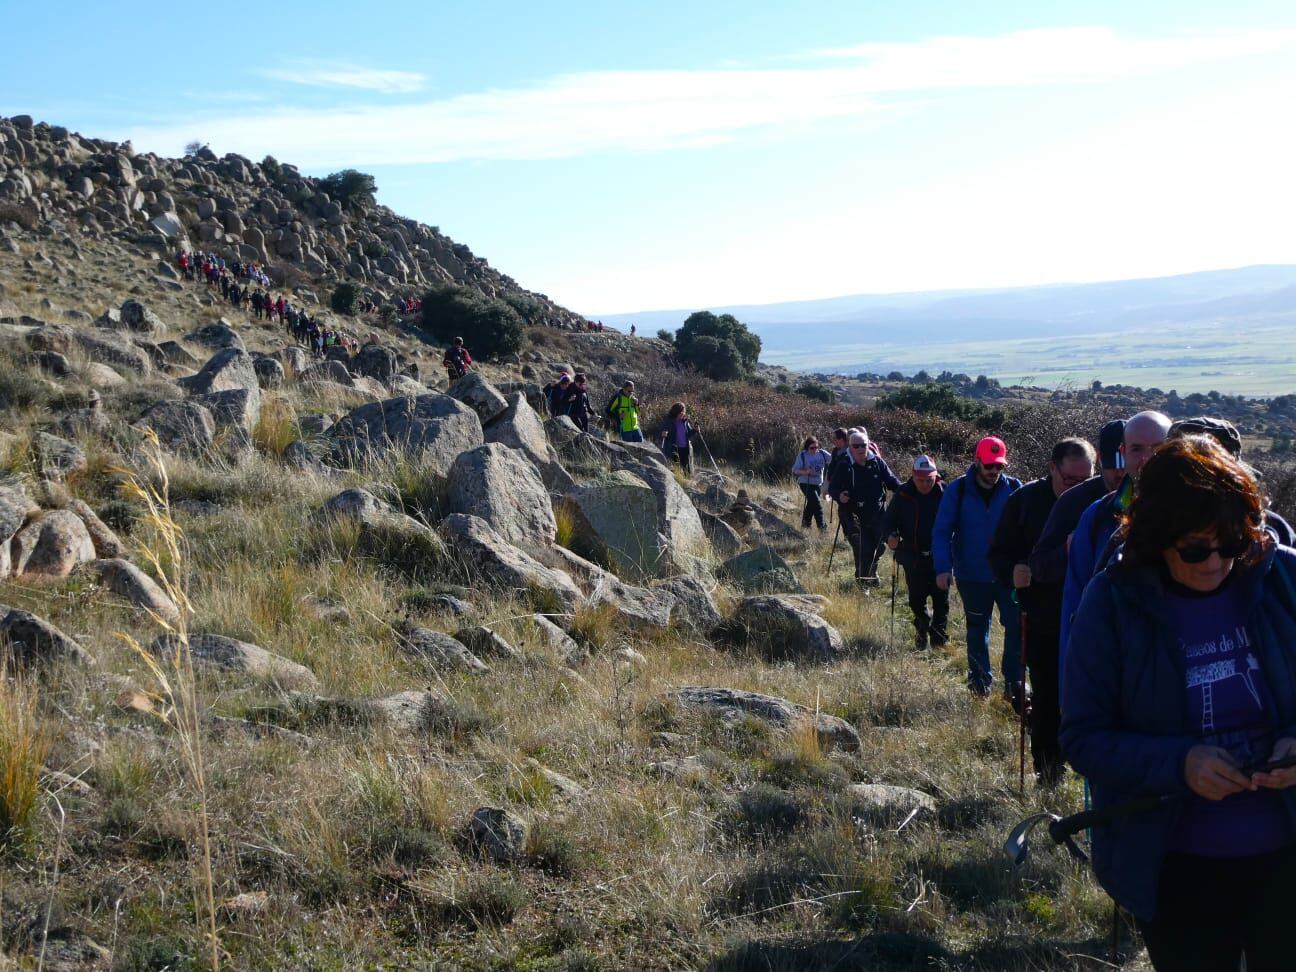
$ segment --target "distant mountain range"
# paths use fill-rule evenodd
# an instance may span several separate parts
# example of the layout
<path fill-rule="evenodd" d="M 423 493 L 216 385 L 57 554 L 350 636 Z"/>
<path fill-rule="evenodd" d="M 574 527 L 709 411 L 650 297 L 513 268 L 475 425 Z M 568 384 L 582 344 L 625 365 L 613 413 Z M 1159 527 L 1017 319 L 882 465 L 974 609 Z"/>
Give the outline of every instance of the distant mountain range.
<path fill-rule="evenodd" d="M 1057 337 L 1239 321 L 1267 324 L 1296 323 L 1296 265 L 1259 265 L 1148 279 L 996 289 L 856 295 L 785 303 L 704 308 L 719 313 L 732 313 L 760 335 L 764 346 L 762 359 L 773 363 L 794 358 L 798 367 L 814 367 L 816 348 L 824 348 L 823 368 L 842 370 L 842 346 L 896 346 L 920 341 L 926 345 Z M 603 322 L 624 329 L 634 322 L 640 334 L 651 335 L 661 328 L 676 329 L 693 309 L 602 315 Z"/>

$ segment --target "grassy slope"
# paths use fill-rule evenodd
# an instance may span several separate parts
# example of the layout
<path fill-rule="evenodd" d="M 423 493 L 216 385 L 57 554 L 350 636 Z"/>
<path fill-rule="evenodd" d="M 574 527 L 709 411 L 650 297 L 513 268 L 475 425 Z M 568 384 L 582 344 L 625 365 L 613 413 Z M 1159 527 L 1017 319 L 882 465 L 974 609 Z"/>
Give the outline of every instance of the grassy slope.
<path fill-rule="evenodd" d="M 173 500 L 219 500 L 213 516 L 181 511 L 195 629 L 243 637 L 313 668 L 326 695 L 359 698 L 428 685 L 453 703 L 454 717 L 437 731 L 414 739 L 346 722 L 344 710 L 305 709 L 266 684 L 228 675 L 200 675 L 199 695 L 214 713 L 291 726 L 314 737 L 314 747 L 235 731 L 206 737 L 217 900 L 266 891 L 266 909 L 255 917 L 223 909 L 220 939 L 231 968 L 895 968 L 944 966 L 995 969 L 1073 968 L 1104 952 L 1108 906 L 1087 876 L 1054 853 L 1011 876 L 997 853 L 1006 829 L 1041 800 L 1015 798 L 1015 725 L 1002 702 L 974 703 L 963 690 L 961 623 L 948 652 L 916 655 L 906 649 L 904 603 L 891 646 L 886 597 L 856 594 L 841 549 L 828 576 L 826 539 L 815 539 L 800 571 L 809 589 L 832 599 L 826 613 L 852 648 L 833 665 L 775 663 L 676 631 L 645 637 L 617 630 L 595 612 L 579 623 L 595 657 L 577 676 L 559 667 L 516 621 L 525 604 L 480 599 L 481 621 L 495 623 L 525 654 L 479 678 L 426 671 L 393 649 L 390 624 L 405 613 L 432 627 L 454 630 L 454 619 L 421 613 L 419 594 L 453 580 L 428 563 L 382 563 L 361 555 L 352 536 L 321 524 L 312 512 L 340 486 L 384 478 L 417 510 L 417 472 L 395 468 L 329 482 L 282 467 L 270 454 L 227 470 L 177 460 L 170 467 Z M 59 735 L 49 765 L 86 779 L 90 794 L 57 793 L 68 817 L 60 827 L 52 794 L 38 807 L 29 839 L 11 848 L 2 864 L 5 948 L 25 953 L 47 905 L 56 903 L 54 927 L 80 927 L 114 951 L 117 968 L 185 968 L 201 951 L 192 892 L 195 800 L 185 780 L 177 738 L 151 717 L 127 714 L 115 701 L 125 685 L 148 686 L 148 672 L 114 632 L 150 639 L 151 626 L 81 579 L 39 586 L 21 579 L 0 582 L 0 601 L 43 614 L 94 652 L 101 674 L 62 672 L 43 688 L 44 717 Z M 849 719 L 863 733 L 862 753 L 822 753 L 813 738 L 772 736 L 753 722 L 726 728 L 664 705 L 664 692 L 691 683 L 768 691 Z M 32 276 L 6 262 L 0 313 L 54 314 L 40 299 L 94 314 L 123 298 L 143 273 L 140 260 L 125 253 Z M 470 811 L 485 802 L 513 806 L 536 825 L 527 863 L 505 869 L 476 860 L 460 836 Z M 141 463 L 124 425 L 151 397 L 138 388 L 109 399 L 121 448 L 87 440 L 92 469 L 68 488 L 101 510 L 119 501 L 112 465 Z M 907 824 L 854 819 L 842 799 L 846 784 L 863 781 L 916 786 L 939 799 L 938 817 Z M 217 314 L 148 290 L 147 300 L 180 332 Z M 708 768 L 702 781 L 664 779 L 650 764 L 691 754 Z M 308 594 L 330 597 L 350 609 L 348 622 L 318 622 L 301 610 Z M 38 380 L 31 406 L 5 413 L 6 428 L 21 433 L 47 418 Z M 567 799 L 528 760 L 576 779 L 588 794 Z M 277 396 L 291 412 L 346 407 L 288 390 Z M 241 328 L 254 348 L 281 344 L 271 328 Z M 627 644 L 647 657 L 642 668 L 616 664 L 612 652 Z M 1079 807 L 1075 782 L 1047 802 L 1053 810 Z M 27 454 L 10 443 L 11 471 L 27 473 Z M 6 374 L 37 377 L 6 358 Z M 754 479 L 746 485 L 759 498 L 771 487 Z M 663 748 L 659 731 L 679 734 Z"/>

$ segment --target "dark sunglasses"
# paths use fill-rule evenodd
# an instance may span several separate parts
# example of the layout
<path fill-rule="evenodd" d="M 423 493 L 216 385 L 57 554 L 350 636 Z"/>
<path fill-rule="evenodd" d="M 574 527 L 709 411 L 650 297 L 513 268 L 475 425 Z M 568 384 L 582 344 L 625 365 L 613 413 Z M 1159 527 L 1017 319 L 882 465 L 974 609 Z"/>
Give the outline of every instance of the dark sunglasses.
<path fill-rule="evenodd" d="M 989 472 L 998 472 L 1003 471 L 1006 467 L 1006 463 L 995 463 L 987 464 L 983 463 L 982 465 L 985 470 Z"/>
<path fill-rule="evenodd" d="M 853 444 L 849 447 L 852 449 L 867 449 L 868 447 L 867 443 L 863 444 Z"/>
<path fill-rule="evenodd" d="M 1247 539 L 1237 539 L 1230 543 L 1217 546 L 1209 546 L 1205 544 L 1192 544 L 1174 547 L 1183 563 L 1196 564 L 1204 562 L 1209 559 L 1212 554 L 1218 553 L 1221 559 L 1228 560 L 1236 559 L 1247 553 L 1251 546 L 1251 541 Z"/>

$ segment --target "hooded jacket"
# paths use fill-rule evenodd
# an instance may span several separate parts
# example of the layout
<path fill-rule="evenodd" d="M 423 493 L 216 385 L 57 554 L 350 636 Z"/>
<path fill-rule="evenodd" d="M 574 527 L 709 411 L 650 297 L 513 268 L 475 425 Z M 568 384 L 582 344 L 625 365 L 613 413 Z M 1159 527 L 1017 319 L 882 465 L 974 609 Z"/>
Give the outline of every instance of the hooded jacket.
<path fill-rule="evenodd" d="M 926 495 L 921 494 L 911 478 L 894 494 L 887 508 L 884 520 L 883 531 L 886 536 L 897 535 L 901 540 L 895 551 L 896 561 L 904 566 L 913 566 L 921 556 L 931 556 L 933 528 L 945 488 L 945 482 L 938 480 Z"/>
<path fill-rule="evenodd" d="M 1139 796 L 1191 794 L 1183 775 L 1187 753 L 1198 741 L 1189 724 L 1185 686 L 1185 661 L 1168 608 L 1159 568 L 1116 564 L 1099 574 L 1087 587 L 1072 625 L 1063 686 L 1060 740 L 1069 762 L 1090 781 L 1094 808 L 1100 811 Z M 1274 737 L 1296 736 L 1296 551 L 1274 544 L 1256 566 L 1235 565 L 1233 583 L 1245 585 L 1247 626 L 1272 697 Z M 1121 818 L 1092 832 L 1093 865 L 1100 884 L 1120 904 L 1145 921 L 1155 917 L 1160 871 L 1184 804 L 1170 799 L 1162 808 Z M 1277 791 L 1290 819 L 1296 826 L 1296 788 Z"/>
<path fill-rule="evenodd" d="M 829 495 L 836 503 L 841 492 L 847 492 L 850 498 L 849 507 L 866 524 L 880 526 L 884 512 L 885 490 L 899 490 L 902 484 L 881 457 L 870 451 L 869 456 L 863 463 L 857 463 L 849 456 L 838 464 L 829 483 Z"/>
<path fill-rule="evenodd" d="M 971 465 L 965 474 L 957 478 L 945 489 L 933 529 L 932 548 L 936 574 L 952 572 L 958 580 L 991 583 L 996 579 L 987 556 L 999 519 L 1010 496 L 1022 485 L 1019 479 L 1002 474 L 987 504 L 976 482 L 976 465 Z"/>

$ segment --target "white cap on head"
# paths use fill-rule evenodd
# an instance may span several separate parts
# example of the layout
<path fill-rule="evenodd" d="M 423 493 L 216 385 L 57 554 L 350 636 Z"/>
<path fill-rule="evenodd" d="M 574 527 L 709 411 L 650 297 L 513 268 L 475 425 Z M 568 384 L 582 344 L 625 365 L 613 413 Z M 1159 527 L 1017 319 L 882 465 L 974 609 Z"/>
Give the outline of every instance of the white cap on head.
<path fill-rule="evenodd" d="M 924 454 L 919 456 L 914 460 L 913 467 L 913 472 L 926 473 L 935 473 L 938 471 L 935 463 L 928 455 Z"/>

